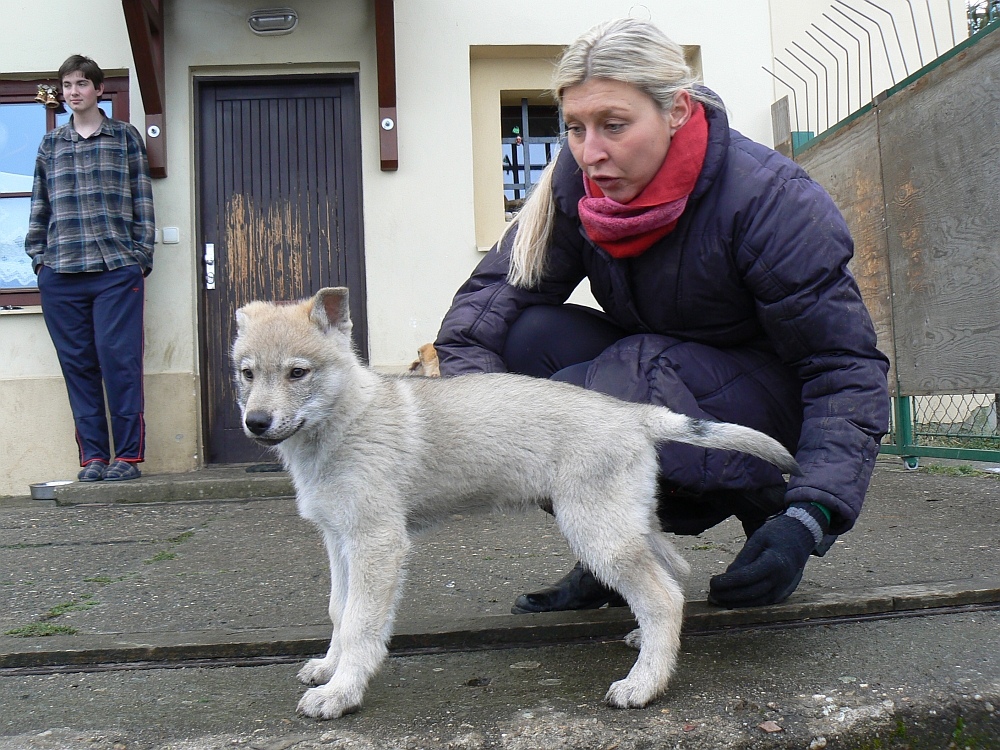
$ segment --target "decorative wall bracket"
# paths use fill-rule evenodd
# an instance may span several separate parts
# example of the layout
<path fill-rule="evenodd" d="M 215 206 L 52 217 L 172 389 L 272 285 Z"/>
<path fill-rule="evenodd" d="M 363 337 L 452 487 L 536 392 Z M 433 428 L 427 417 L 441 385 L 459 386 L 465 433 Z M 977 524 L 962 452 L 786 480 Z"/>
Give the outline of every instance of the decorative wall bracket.
<path fill-rule="evenodd" d="M 167 177 L 166 163 L 165 90 L 163 0 L 122 0 L 124 13 L 135 65 L 135 69 L 145 112 L 145 140 L 151 175 L 155 178 Z"/>
<path fill-rule="evenodd" d="M 375 0 L 376 46 L 378 85 L 380 165 L 382 171 L 394 171 L 398 169 L 398 156 L 395 57 L 394 26 L 394 0 Z"/>

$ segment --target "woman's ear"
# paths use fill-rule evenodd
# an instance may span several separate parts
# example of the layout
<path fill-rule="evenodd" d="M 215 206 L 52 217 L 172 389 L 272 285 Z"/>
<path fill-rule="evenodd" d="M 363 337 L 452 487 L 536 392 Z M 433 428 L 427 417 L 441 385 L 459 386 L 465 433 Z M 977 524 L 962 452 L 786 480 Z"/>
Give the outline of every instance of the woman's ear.
<path fill-rule="evenodd" d="M 674 94 L 672 107 L 667 115 L 668 124 L 671 130 L 671 136 L 685 124 L 686 124 L 692 115 L 694 110 L 694 104 L 687 90 L 681 89 Z"/>

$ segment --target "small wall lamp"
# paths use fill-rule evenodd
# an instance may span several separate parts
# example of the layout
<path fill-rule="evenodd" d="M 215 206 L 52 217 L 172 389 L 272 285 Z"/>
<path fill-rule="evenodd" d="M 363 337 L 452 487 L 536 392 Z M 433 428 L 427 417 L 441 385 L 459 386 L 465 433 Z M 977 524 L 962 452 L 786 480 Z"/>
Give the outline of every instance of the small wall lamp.
<path fill-rule="evenodd" d="M 269 36 L 287 34 L 294 30 L 298 22 L 297 12 L 291 8 L 278 8 L 262 9 L 253 11 L 248 18 L 248 25 L 255 34 Z"/>

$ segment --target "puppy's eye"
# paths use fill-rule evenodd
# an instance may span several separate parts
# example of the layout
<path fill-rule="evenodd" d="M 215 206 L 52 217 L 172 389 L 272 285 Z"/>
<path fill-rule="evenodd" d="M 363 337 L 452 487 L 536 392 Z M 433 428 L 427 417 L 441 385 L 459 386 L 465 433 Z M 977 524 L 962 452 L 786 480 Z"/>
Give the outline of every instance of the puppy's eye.
<path fill-rule="evenodd" d="M 309 372 L 306 368 L 296 367 L 291 369 L 289 375 L 292 380 L 297 380 L 302 378 Z"/>
<path fill-rule="evenodd" d="M 254 376 L 253 371 L 248 368 L 244 368 L 241 372 L 242 376 L 248 381 L 252 381 Z"/>

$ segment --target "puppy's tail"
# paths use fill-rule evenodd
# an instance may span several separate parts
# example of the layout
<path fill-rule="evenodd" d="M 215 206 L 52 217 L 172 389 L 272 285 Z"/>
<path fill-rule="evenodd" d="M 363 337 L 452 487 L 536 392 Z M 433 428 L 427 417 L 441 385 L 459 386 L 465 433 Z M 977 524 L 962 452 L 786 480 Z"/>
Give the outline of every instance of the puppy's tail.
<path fill-rule="evenodd" d="M 658 441 L 673 441 L 691 444 L 701 447 L 741 451 L 770 462 L 786 473 L 801 477 L 801 469 L 790 453 L 775 439 L 754 429 L 736 424 L 697 419 L 673 412 L 665 407 L 652 407 L 647 413 L 646 424 L 653 438 Z"/>

